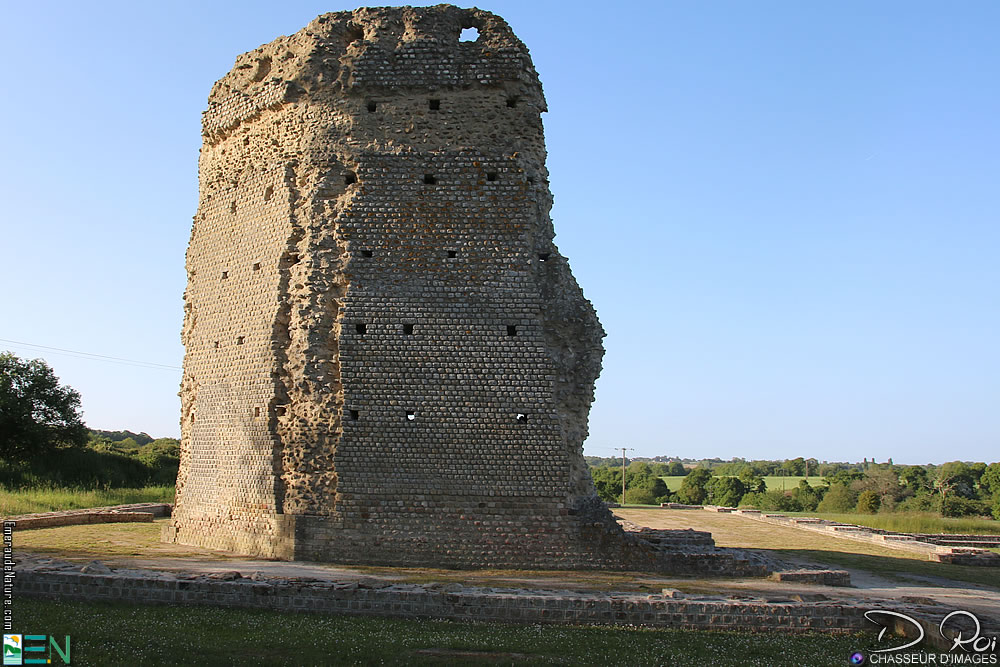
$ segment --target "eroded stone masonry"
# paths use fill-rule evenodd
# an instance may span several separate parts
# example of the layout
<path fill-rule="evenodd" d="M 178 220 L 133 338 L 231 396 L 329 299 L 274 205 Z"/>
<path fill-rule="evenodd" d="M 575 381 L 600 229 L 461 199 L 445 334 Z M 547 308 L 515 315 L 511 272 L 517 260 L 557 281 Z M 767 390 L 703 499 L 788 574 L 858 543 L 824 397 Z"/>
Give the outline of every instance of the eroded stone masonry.
<path fill-rule="evenodd" d="M 601 368 L 603 329 L 553 241 L 541 114 L 547 108 L 528 51 L 502 19 L 488 12 L 442 5 L 428 8 L 368 8 L 322 15 L 301 31 L 238 57 L 235 68 L 214 85 L 203 120 L 199 205 L 187 254 L 181 460 L 175 513 L 164 539 L 268 557 L 454 567 L 689 567 L 622 531 L 595 493 L 581 452 L 595 380 Z"/>

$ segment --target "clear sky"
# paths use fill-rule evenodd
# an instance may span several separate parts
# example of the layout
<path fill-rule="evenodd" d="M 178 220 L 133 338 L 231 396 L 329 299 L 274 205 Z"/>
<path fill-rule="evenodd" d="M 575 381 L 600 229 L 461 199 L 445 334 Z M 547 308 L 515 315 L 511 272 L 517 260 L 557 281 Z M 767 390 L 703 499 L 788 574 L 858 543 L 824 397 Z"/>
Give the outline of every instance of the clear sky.
<path fill-rule="evenodd" d="M 905 1 L 522 2 L 497 0 L 482 6 L 504 17 L 530 49 L 550 106 L 544 119 L 557 240 L 609 335 L 585 452 L 606 457 L 623 445 L 636 456 L 857 459 L 915 462 L 1000 459 L 1000 225 L 1000 39 L 1000 3 L 982 0 L 957 3 Z M 0 103 L 0 238 L 3 266 L 0 305 L 0 349 L 48 360 L 62 380 L 80 391 L 89 426 L 178 436 L 184 254 L 196 205 L 200 117 L 212 84 L 232 68 L 236 55 L 303 27 L 318 14 L 356 7 L 338 2 L 0 2 L 0 40 L 7 52 Z M 27 347 L 24 343 L 178 367 L 135 366 Z"/>

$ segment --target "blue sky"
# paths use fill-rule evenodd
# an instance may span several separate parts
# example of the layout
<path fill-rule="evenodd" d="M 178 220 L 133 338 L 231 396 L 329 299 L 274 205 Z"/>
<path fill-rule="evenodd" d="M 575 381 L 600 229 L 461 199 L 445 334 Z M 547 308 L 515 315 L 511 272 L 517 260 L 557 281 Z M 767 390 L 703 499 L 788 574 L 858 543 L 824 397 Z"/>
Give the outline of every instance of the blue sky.
<path fill-rule="evenodd" d="M 492 1 L 482 6 L 504 17 L 530 49 L 551 110 L 544 115 L 558 244 L 609 333 L 586 453 L 607 456 L 623 445 L 638 456 L 855 459 L 904 461 L 996 460 L 1000 442 L 1000 352 L 998 348 L 1000 101 L 998 90 L 1000 5 L 994 3 L 721 1 L 586 3 Z M 177 436 L 179 370 L 133 366 L 26 347 L 24 343 L 179 367 L 185 249 L 196 204 L 200 116 L 213 83 L 230 69 L 238 54 L 301 28 L 319 13 L 355 7 L 334 2 L 15 3 L 3 0 L 0 39 L 8 52 L 0 114 L 0 238 L 4 268 L 0 304 L 0 348 L 49 361 L 63 381 L 80 390 L 90 426 Z"/>

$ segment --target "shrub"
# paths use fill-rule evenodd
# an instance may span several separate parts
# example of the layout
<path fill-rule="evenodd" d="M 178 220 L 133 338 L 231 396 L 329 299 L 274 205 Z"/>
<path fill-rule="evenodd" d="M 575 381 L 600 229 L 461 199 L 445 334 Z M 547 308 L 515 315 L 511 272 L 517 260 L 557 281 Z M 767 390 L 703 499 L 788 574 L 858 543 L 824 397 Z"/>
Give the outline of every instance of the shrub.
<path fill-rule="evenodd" d="M 857 504 L 858 494 L 843 483 L 838 482 L 833 484 L 827 492 L 817 507 L 817 511 L 825 513 L 841 513 L 850 512 L 854 510 Z"/>
<path fill-rule="evenodd" d="M 793 497 L 792 492 L 788 492 L 776 490 L 761 492 L 753 492 L 745 494 L 740 503 L 740 507 L 753 507 L 762 511 L 791 512 L 803 511 L 800 503 Z"/>
<path fill-rule="evenodd" d="M 940 511 L 940 496 L 936 494 L 922 493 L 905 500 L 895 507 L 895 511 L 900 512 L 929 512 L 936 513 Z"/>
<path fill-rule="evenodd" d="M 858 512 L 868 514 L 876 514 L 881 504 L 880 496 L 875 492 L 871 490 L 867 490 L 860 493 L 857 501 L 856 508 Z"/>
<path fill-rule="evenodd" d="M 978 516 L 989 516 L 992 510 L 991 504 L 987 501 L 967 499 L 956 495 L 949 495 L 941 501 L 941 515 L 947 517 Z"/>
<path fill-rule="evenodd" d="M 625 504 L 641 504 L 646 505 L 659 504 L 656 499 L 648 489 L 644 488 L 631 488 L 626 490 L 625 497 Z"/>

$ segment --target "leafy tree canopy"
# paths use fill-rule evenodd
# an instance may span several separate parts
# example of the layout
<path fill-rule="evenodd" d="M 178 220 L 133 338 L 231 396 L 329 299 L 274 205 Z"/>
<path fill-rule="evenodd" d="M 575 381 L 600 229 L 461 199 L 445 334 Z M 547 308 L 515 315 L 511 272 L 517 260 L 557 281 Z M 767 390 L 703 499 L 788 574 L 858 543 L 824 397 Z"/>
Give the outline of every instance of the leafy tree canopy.
<path fill-rule="evenodd" d="M 684 479 L 678 493 L 678 497 L 682 503 L 691 504 L 700 504 L 704 503 L 707 497 L 706 485 L 712 478 L 712 472 L 706 468 L 697 468 L 689 473 Z"/>
<path fill-rule="evenodd" d="M 24 460 L 41 456 L 60 445 L 83 445 L 87 440 L 87 430 L 82 420 L 79 393 L 67 386 L 62 386 L 50 367 L 42 359 L 23 360 L 8 352 L 1 352 L 0 357 L 0 457 L 15 460 Z"/>

